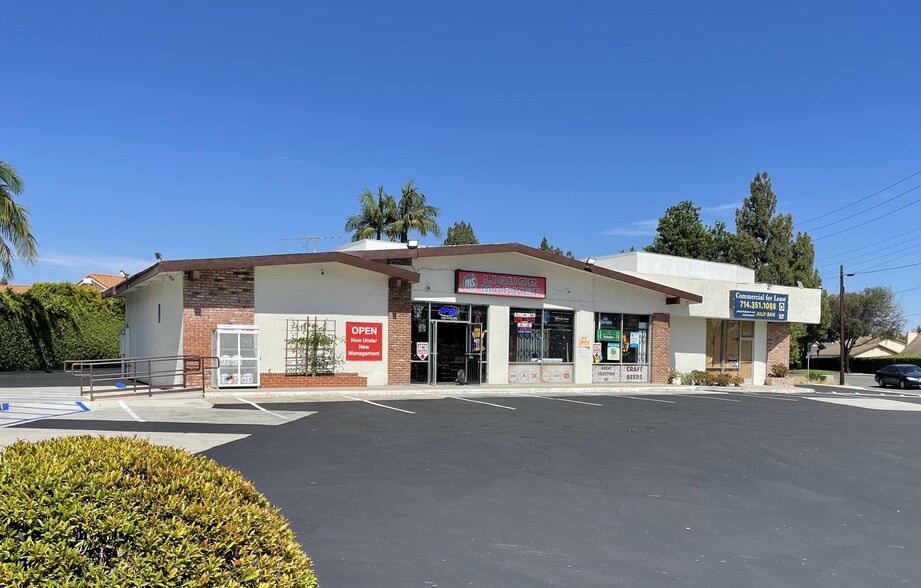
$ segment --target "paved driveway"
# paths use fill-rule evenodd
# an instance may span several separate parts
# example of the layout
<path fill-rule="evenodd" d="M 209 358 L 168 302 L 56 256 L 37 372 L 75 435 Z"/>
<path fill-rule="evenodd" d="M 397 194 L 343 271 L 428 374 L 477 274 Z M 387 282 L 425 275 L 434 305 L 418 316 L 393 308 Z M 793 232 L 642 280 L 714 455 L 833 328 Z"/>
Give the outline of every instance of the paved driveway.
<path fill-rule="evenodd" d="M 284 513 L 315 563 L 323 587 L 474 586 L 916 586 L 921 584 L 921 537 L 921 448 L 916 440 L 921 420 L 921 394 L 875 393 L 829 388 L 828 393 L 766 394 L 722 390 L 697 394 L 572 394 L 565 396 L 450 396 L 424 400 L 364 398 L 358 401 L 256 403 L 232 398 L 218 408 L 198 399 L 133 399 L 90 406 L 93 410 L 0 429 L 11 437 L 37 437 L 80 432 L 137 435 L 203 452 L 249 477 Z"/>
<path fill-rule="evenodd" d="M 707 395 L 565 397 L 585 404 L 540 398 L 494 398 L 381 401 L 379 405 L 351 402 L 306 406 L 318 414 L 206 452 L 218 461 L 242 471 L 289 517 L 300 540 L 315 561 L 323 587 L 486 586 L 521 587 L 546 586 L 915 586 L 921 584 L 921 538 L 921 449 L 917 443 L 921 398 L 803 397 L 712 393 Z M 273 410 L 305 407 L 273 404 Z"/>

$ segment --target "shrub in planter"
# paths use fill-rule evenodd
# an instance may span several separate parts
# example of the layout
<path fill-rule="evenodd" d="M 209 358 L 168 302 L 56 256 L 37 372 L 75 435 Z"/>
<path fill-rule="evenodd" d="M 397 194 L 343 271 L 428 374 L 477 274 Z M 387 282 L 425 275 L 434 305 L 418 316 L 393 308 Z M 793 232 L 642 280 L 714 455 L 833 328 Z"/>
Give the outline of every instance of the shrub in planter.
<path fill-rule="evenodd" d="M 668 384 L 675 384 L 677 380 L 678 384 L 683 381 L 681 372 L 676 369 L 669 369 L 667 381 Z"/>
<path fill-rule="evenodd" d="M 0 454 L 0 586 L 150 586 L 317 587 L 311 560 L 303 553 L 279 511 L 237 473 L 205 458 L 177 449 L 152 445 L 144 440 L 85 436 L 53 439 L 36 443 L 16 442 Z"/>
<path fill-rule="evenodd" d="M 771 370 L 770 375 L 774 377 L 785 378 L 789 373 L 789 367 L 785 365 L 781 364 L 775 364 L 771 366 Z"/>

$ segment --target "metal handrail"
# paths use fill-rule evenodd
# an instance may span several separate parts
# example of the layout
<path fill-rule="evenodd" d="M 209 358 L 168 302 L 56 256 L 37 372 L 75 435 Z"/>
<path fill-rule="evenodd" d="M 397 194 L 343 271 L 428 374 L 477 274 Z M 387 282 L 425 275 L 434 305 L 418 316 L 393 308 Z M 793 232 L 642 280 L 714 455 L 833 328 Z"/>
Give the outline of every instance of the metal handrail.
<path fill-rule="evenodd" d="M 190 355 L 173 356 L 128 357 L 108 359 L 84 360 L 70 360 L 65 362 L 64 369 L 79 379 L 81 396 L 88 393 L 91 401 L 97 396 L 104 397 L 120 397 L 144 394 L 148 396 L 161 393 L 195 391 L 205 393 L 205 371 L 216 368 L 220 361 L 217 357 Z"/>

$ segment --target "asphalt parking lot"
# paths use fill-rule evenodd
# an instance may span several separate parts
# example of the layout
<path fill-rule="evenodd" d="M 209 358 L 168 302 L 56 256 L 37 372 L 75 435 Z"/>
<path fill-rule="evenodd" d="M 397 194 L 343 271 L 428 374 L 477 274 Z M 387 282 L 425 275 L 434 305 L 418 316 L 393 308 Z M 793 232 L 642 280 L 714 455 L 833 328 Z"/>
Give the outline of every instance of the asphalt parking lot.
<path fill-rule="evenodd" d="M 567 397 L 587 404 L 508 396 L 477 399 L 485 405 L 457 399 L 385 401 L 383 407 L 356 401 L 307 406 L 318 413 L 292 424 L 207 451 L 208 456 L 242 471 L 288 515 L 302 544 L 314 559 L 323 587 L 418 586 L 915 586 L 920 584 L 921 452 L 918 442 L 919 412 L 869 408 L 830 401 L 889 402 L 921 409 L 919 398 L 829 398 L 829 402 L 779 395 L 711 394 L 670 396 L 593 396 Z M 305 405 L 271 405 L 273 410 L 301 408 Z"/>
<path fill-rule="evenodd" d="M 921 538 L 921 447 L 918 442 L 921 394 L 816 388 L 815 394 L 775 394 L 716 391 L 697 394 L 575 394 L 535 397 L 514 394 L 315 402 L 272 402 L 230 398 L 214 407 L 199 399 L 165 402 L 155 398 L 87 405 L 92 410 L 6 427 L 3 432 L 24 436 L 101 431 L 147 436 L 159 442 L 184 443 L 249 477 L 289 519 L 300 542 L 315 561 L 322 587 L 483 586 L 916 586 L 921 584 Z"/>

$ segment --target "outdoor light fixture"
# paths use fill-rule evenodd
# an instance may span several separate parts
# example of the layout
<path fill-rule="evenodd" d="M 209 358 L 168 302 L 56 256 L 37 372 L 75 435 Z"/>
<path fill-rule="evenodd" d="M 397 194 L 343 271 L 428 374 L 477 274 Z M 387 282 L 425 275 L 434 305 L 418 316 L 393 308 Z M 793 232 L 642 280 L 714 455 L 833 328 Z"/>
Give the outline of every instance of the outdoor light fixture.
<path fill-rule="evenodd" d="M 590 270 L 595 264 L 597 260 L 595 257 L 590 257 L 586 259 L 585 264 L 585 268 L 586 270 Z"/>
<path fill-rule="evenodd" d="M 155 252 L 155 258 L 159 261 L 163 261 L 163 257 L 161 253 L 159 252 Z"/>
<path fill-rule="evenodd" d="M 411 239 L 407 241 L 407 248 L 411 249 L 415 249 L 419 247 L 419 243 L 417 239 Z"/>
<path fill-rule="evenodd" d="M 124 270 L 120 270 L 119 273 L 122 278 L 126 278 L 129 277 L 130 274 L 126 273 Z"/>

